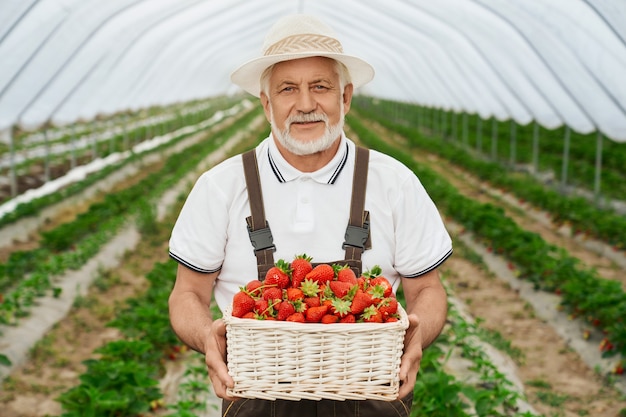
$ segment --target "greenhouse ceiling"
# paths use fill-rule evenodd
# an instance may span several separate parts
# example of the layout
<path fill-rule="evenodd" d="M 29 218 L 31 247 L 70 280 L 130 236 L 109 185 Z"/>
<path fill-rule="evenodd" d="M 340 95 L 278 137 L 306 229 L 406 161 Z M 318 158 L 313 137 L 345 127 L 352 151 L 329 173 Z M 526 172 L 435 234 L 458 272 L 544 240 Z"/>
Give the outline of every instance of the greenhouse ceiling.
<path fill-rule="evenodd" d="M 512 119 L 523 125 L 534 121 L 549 129 L 565 125 L 580 133 L 599 131 L 612 140 L 626 142 L 626 0 L 300 0 L 106 0 L 0 0 L 0 131 L 17 125 L 30 130 L 46 123 L 58 125 L 155 105 L 165 105 L 238 92 L 228 76 L 238 65 L 259 55 L 265 34 L 278 17 L 295 13 L 315 14 L 335 30 L 347 53 L 362 57 L 374 66 L 377 77 L 359 93 L 459 112 L 478 113 L 482 118 Z"/>

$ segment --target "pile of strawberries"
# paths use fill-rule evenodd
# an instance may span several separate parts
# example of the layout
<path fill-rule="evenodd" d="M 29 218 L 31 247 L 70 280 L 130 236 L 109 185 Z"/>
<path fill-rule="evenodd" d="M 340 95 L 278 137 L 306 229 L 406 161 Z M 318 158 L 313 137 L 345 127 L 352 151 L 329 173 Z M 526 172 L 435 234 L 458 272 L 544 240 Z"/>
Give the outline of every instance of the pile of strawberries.
<path fill-rule="evenodd" d="M 320 264 L 313 267 L 311 257 L 303 254 L 295 257 L 291 263 L 279 259 L 268 271 L 263 281 L 252 280 L 233 297 L 232 313 L 234 317 L 264 320 L 273 320 L 308 323 L 357 323 L 364 322 L 385 323 L 399 320 L 398 309 L 398 302 L 389 281 L 383 275 L 380 266 L 375 266 L 358 277 L 347 265 L 331 264 Z"/>

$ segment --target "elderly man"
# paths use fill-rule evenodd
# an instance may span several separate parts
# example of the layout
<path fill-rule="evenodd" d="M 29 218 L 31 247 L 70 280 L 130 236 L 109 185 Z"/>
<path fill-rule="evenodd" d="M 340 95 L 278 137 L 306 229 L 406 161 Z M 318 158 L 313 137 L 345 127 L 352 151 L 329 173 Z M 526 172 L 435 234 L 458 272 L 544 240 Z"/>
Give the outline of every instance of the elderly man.
<path fill-rule="evenodd" d="M 451 241 L 436 208 L 419 181 L 409 169 L 389 156 L 370 150 L 364 207 L 368 215 L 367 244 L 345 244 L 346 226 L 351 220 L 351 200 L 357 147 L 344 133 L 344 117 L 350 108 L 353 91 L 371 80 L 374 74 L 372 67 L 361 59 L 345 54 L 333 31 L 312 16 L 294 15 L 279 20 L 267 35 L 261 57 L 246 63 L 232 73 L 232 82 L 259 98 L 271 127 L 271 134 L 254 151 L 265 217 L 273 239 L 272 247 L 254 248 L 250 236 L 251 205 L 242 156 L 232 157 L 203 174 L 192 189 L 173 230 L 170 242 L 170 256 L 180 264 L 169 302 L 171 322 L 174 330 L 184 343 L 205 355 L 208 372 L 216 394 L 224 400 L 222 415 L 227 416 L 316 416 L 320 415 L 409 416 L 413 391 L 423 350 L 437 338 L 447 318 L 447 297 L 436 269 L 452 254 Z M 291 259 L 298 253 L 307 253 L 317 262 L 332 262 L 347 258 L 358 267 L 379 265 L 395 290 L 402 284 L 409 321 L 399 375 L 401 382 L 397 401 L 278 400 L 274 401 L 231 398 L 227 390 L 234 385 L 226 364 L 226 332 L 222 319 L 212 321 L 209 308 L 213 297 L 223 312 L 239 288 L 268 268 L 274 259 Z"/>

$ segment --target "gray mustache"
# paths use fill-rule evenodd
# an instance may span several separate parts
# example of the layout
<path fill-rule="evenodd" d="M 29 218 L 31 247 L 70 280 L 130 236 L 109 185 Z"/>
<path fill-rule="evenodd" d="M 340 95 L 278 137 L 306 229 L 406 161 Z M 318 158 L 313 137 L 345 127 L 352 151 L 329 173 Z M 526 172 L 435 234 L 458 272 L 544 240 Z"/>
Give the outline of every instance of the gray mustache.
<path fill-rule="evenodd" d="M 328 117 L 324 114 L 300 114 L 302 115 L 290 116 L 287 121 L 288 124 L 294 123 L 298 123 L 317 122 L 321 121 L 326 122 L 328 121 Z"/>

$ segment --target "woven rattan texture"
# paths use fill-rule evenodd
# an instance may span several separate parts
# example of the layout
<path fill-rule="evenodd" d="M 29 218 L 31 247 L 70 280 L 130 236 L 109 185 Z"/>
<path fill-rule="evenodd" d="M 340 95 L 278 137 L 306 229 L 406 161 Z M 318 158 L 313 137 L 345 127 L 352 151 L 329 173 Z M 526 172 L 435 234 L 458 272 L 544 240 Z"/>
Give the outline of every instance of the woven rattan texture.
<path fill-rule="evenodd" d="M 376 323 L 334 324 L 298 323 L 234 318 L 227 309 L 224 314 L 228 337 L 227 358 L 229 371 L 235 382 L 235 387 L 229 391 L 230 395 L 247 398 L 300 400 L 309 399 L 363 400 L 368 399 L 393 400 L 397 398 L 399 386 L 399 368 L 408 321 L 405 310 L 399 307 L 401 319 L 397 322 L 380 324 Z"/>

